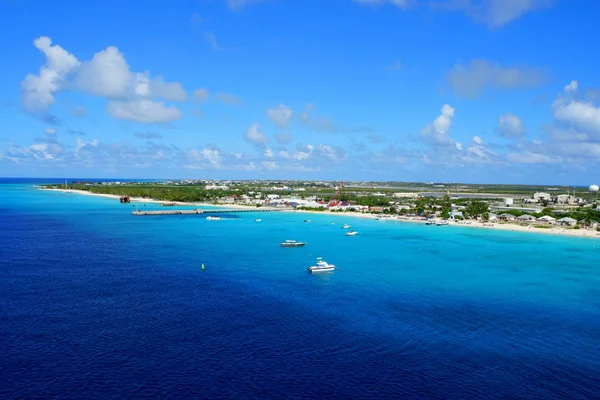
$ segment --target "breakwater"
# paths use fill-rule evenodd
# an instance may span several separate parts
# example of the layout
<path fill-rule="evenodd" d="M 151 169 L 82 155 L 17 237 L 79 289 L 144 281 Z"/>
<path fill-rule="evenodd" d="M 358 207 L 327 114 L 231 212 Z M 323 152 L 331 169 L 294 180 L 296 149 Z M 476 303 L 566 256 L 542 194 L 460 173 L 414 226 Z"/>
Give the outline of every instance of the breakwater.
<path fill-rule="evenodd" d="M 151 216 L 174 215 L 191 215 L 209 213 L 207 214 L 224 213 L 256 212 L 279 212 L 286 211 L 282 209 L 270 208 L 250 208 L 248 209 L 220 209 L 208 210 L 198 209 L 176 210 L 152 210 L 148 211 L 142 210 L 136 210 L 132 212 L 132 215 L 137 216 Z"/>

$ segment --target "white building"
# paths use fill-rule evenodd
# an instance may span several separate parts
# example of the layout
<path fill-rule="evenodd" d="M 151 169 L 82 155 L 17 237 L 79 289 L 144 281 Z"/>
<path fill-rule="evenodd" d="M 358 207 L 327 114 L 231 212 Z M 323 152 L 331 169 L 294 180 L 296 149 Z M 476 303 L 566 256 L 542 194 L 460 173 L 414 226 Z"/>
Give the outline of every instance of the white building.
<path fill-rule="evenodd" d="M 558 220 L 557 221 L 560 225 L 567 226 L 573 226 L 577 224 L 577 220 L 574 219 L 569 217 L 565 217 Z"/>
<path fill-rule="evenodd" d="M 513 205 L 514 203 L 514 199 L 512 198 L 504 198 L 504 202 L 505 206 L 509 207 Z"/>
<path fill-rule="evenodd" d="M 207 185 L 206 187 L 205 185 L 205 190 L 229 190 L 229 187 L 224 185 Z"/>
<path fill-rule="evenodd" d="M 392 196 L 396 198 L 417 198 L 419 197 L 418 193 L 409 193 L 401 192 L 399 193 L 393 193 L 393 195 Z"/>
<path fill-rule="evenodd" d="M 562 194 L 564 195 L 560 195 L 556 196 L 555 202 L 558 204 L 576 204 L 577 202 L 577 198 L 573 196 L 566 194 Z"/>
<path fill-rule="evenodd" d="M 557 220 L 553 217 L 549 216 L 543 216 L 537 219 L 538 221 L 551 224 L 555 222 Z"/>
<path fill-rule="evenodd" d="M 551 196 L 549 193 L 541 192 L 536 192 L 535 194 L 534 192 L 533 198 L 534 200 L 541 201 L 543 200 L 550 201 L 552 197 Z"/>

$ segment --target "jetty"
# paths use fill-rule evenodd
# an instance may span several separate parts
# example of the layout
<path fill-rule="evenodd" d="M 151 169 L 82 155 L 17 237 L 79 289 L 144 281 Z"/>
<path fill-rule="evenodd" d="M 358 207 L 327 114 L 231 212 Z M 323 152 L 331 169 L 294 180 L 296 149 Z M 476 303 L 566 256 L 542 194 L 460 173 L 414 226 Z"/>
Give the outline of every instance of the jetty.
<path fill-rule="evenodd" d="M 206 214 L 225 213 L 256 212 L 278 212 L 285 211 L 284 209 L 270 208 L 250 208 L 246 209 L 216 209 L 212 210 L 198 209 L 193 209 L 175 210 L 171 209 L 167 210 L 136 210 L 132 212 L 132 215 L 137 216 L 151 216 L 174 215 L 192 215 L 201 214 L 208 213 Z"/>

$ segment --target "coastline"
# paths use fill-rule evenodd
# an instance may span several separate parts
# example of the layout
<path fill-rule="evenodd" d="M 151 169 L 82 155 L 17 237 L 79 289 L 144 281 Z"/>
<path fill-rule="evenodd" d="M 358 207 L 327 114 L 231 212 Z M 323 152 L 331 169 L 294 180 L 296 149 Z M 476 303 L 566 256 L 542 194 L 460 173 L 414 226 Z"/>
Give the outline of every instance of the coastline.
<path fill-rule="evenodd" d="M 508 231 L 530 233 L 538 233 L 574 237 L 600 239 L 600 232 L 594 230 L 582 229 L 567 229 L 553 225 L 549 228 L 536 228 L 530 225 L 524 226 L 508 223 L 488 223 L 484 224 L 476 221 L 471 221 L 471 224 L 461 224 L 454 221 L 449 221 L 449 226 L 465 227 L 477 229 L 499 230 Z M 369 214 L 357 212 L 338 212 L 322 211 L 300 210 L 284 210 L 283 212 L 323 215 L 342 217 L 374 219 L 379 217 L 375 214 Z M 41 190 L 53 191 L 83 195 L 109 198 L 118 200 L 121 196 L 117 195 L 92 193 L 84 190 L 68 189 L 38 189 Z M 229 208 L 242 209 L 252 208 L 244 205 L 230 204 L 225 205 L 196 202 L 191 203 L 185 202 L 167 201 L 178 206 L 205 206 Z M 419 223 L 424 224 L 426 221 L 414 219 L 393 217 L 383 219 L 382 222 L 390 221 L 395 222 Z M 159 204 L 167 202 L 150 198 L 130 197 L 131 202 L 142 202 Z"/>

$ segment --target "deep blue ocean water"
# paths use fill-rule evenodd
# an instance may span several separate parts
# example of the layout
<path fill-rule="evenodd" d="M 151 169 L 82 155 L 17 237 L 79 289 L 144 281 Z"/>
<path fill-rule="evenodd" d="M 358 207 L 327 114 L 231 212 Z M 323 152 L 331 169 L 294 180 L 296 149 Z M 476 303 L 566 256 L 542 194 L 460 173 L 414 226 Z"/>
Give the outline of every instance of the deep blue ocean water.
<path fill-rule="evenodd" d="M 342 216 L 277 213 L 238 213 L 215 222 L 196 216 L 132 217 L 130 205 L 110 199 L 36 190 L 29 182 L 11 180 L 0 185 L 0 398 L 215 398 L 490 399 L 598 399 L 600 384 L 600 240 L 526 233 L 485 231 L 463 227 L 433 227 L 418 224 L 347 218 Z M 319 255 L 339 267 L 334 273 L 315 277 L 305 271 Z M 279 248 L 278 243 L 289 238 L 308 242 L 306 248 Z M 361 235 L 345 238 L 341 224 L 350 223 Z"/>

